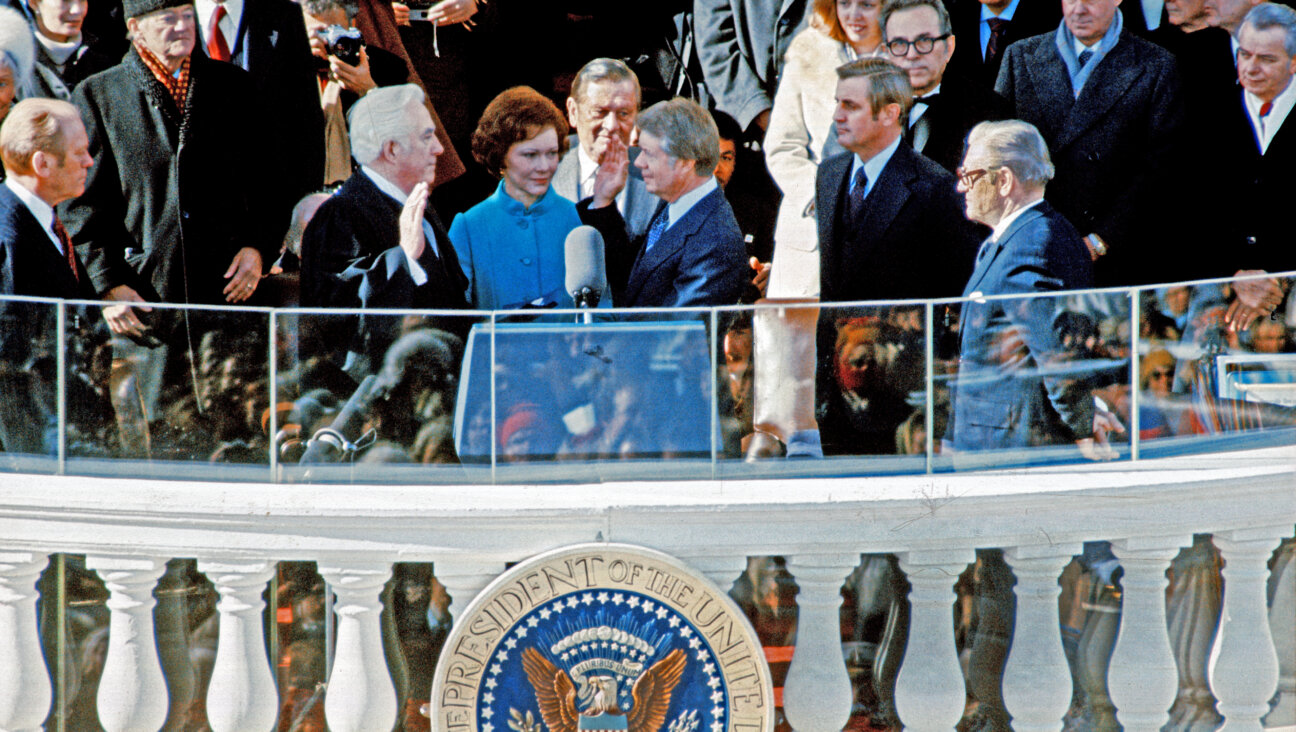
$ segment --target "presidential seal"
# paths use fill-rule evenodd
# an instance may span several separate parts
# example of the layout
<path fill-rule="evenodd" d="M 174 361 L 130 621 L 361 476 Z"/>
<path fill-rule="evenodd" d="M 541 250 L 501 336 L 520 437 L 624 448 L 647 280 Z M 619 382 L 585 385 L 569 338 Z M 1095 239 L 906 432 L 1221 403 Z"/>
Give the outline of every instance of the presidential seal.
<path fill-rule="evenodd" d="M 772 685 L 763 651 L 750 624 L 725 593 L 677 560 L 659 552 L 629 545 L 598 543 L 562 548 L 516 565 L 488 586 L 455 622 L 439 659 L 432 690 L 432 729 L 437 732 L 772 732 L 774 725 Z"/>

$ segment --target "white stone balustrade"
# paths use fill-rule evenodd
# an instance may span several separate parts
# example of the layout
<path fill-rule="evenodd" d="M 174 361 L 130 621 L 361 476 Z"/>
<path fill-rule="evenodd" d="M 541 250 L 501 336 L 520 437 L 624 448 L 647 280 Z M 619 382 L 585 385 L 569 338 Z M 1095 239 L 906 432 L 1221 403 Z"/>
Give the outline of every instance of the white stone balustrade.
<path fill-rule="evenodd" d="M 378 598 L 391 574 L 391 564 L 386 562 L 321 562 L 318 571 L 336 593 L 334 611 L 338 619 L 336 649 L 325 698 L 325 716 L 333 732 L 389 732 L 396 722 L 398 710 L 397 694 L 385 662 L 380 621 L 382 606 Z"/>
<path fill-rule="evenodd" d="M 797 641 L 784 686 L 784 708 L 789 721 L 795 729 L 807 732 L 834 732 L 843 728 L 850 717 L 852 692 L 842 651 L 839 616 L 842 583 L 859 561 L 859 555 L 838 555 L 801 555 L 788 558 L 788 569 L 799 586 Z"/>
<path fill-rule="evenodd" d="M 314 560 L 336 594 L 337 645 L 324 705 L 328 725 L 339 732 L 388 732 L 397 719 L 398 699 L 384 660 L 380 623 L 382 589 L 394 561 L 432 562 L 457 615 L 510 561 L 594 537 L 640 544 L 683 558 L 723 587 L 740 574 L 746 555 L 783 555 L 801 590 L 798 643 L 784 690 L 785 710 L 795 728 L 809 732 L 841 729 L 850 710 L 851 696 L 839 635 L 840 586 L 863 553 L 895 553 L 912 587 L 908 642 L 896 680 L 895 704 L 903 725 L 916 732 L 952 729 L 963 713 L 966 686 L 956 653 L 952 613 L 955 583 L 980 547 L 1000 547 L 1016 575 L 1017 617 L 1003 683 L 1004 699 L 1019 732 L 1059 729 L 1070 686 L 1057 625 L 1058 575 L 1084 540 L 1110 540 L 1123 567 L 1120 635 L 1108 679 L 1120 720 L 1131 732 L 1161 727 L 1179 683 L 1166 629 L 1165 570 L 1195 533 L 1213 535 L 1225 559 L 1225 607 L 1210 679 L 1224 715 L 1235 728 L 1257 729 L 1292 659 L 1256 663 L 1256 655 L 1292 648 L 1292 630 L 1267 629 L 1294 605 L 1289 558 L 1278 563 L 1272 589 L 1268 564 L 1280 539 L 1296 531 L 1295 449 L 1274 448 L 1229 454 L 1104 465 L 942 475 L 674 482 L 547 486 L 363 486 L 284 486 L 7 475 L 0 505 L 0 732 L 38 729 L 50 708 L 50 685 L 36 625 L 36 577 L 52 552 L 83 553 L 109 589 L 110 639 L 97 704 L 104 730 L 157 732 L 168 715 L 168 689 L 154 636 L 154 589 L 170 558 L 196 558 L 220 595 L 220 636 L 206 704 L 215 732 L 273 729 L 277 696 L 264 646 L 261 593 L 276 561 Z"/>
<path fill-rule="evenodd" d="M 952 729 L 963 713 L 965 690 L 964 679 L 958 661 L 950 610 L 955 599 L 954 586 L 960 575 L 975 558 L 974 550 L 969 548 L 962 550 L 899 552 L 900 565 L 912 587 L 909 597 L 911 608 L 908 644 L 897 679 L 895 701 L 900 720 L 907 729 L 921 732 Z"/>
<path fill-rule="evenodd" d="M 1261 730 L 1260 718 L 1267 714 L 1279 677 L 1279 667 L 1268 619 L 1266 595 L 1266 585 L 1269 575 L 1268 564 L 1281 540 L 1292 532 L 1290 526 L 1270 526 L 1215 533 L 1214 541 L 1224 560 L 1224 599 L 1220 625 L 1209 667 L 1211 687 L 1218 700 L 1217 708 L 1225 719 L 1222 731 Z"/>
<path fill-rule="evenodd" d="M 214 585 L 221 598 L 216 608 L 220 614 L 217 653 L 207 694 L 208 720 L 214 732 L 243 732 L 251 730 L 271 730 L 278 715 L 278 697 L 264 643 L 262 613 L 265 605 L 262 595 L 275 570 L 274 562 L 265 560 L 248 561 L 199 561 L 198 568 Z"/>
<path fill-rule="evenodd" d="M 1004 673 L 1003 696 L 1016 732 L 1055 732 L 1062 728 L 1062 720 L 1072 697 L 1072 677 L 1063 648 L 1058 618 L 1059 577 L 1065 567 L 1083 548 L 1078 544 L 1011 547 L 1004 552 L 1005 560 L 1018 578 L 1014 590 L 1017 600 L 1013 642 Z"/>
<path fill-rule="evenodd" d="M 46 717 L 52 697 L 48 673 L 44 661 L 37 632 L 36 604 L 38 597 L 35 585 L 49 558 L 44 555 L 16 553 L 0 553 L 0 659 L 5 659 L 0 665 L 0 730 L 16 732 L 36 732 Z"/>
<path fill-rule="evenodd" d="M 98 572 L 110 593 L 107 606 L 111 613 L 108 649 L 97 696 L 99 722 L 106 732 L 156 732 L 168 718 L 169 696 L 155 640 L 153 610 L 156 604 L 153 594 L 155 585 L 166 569 L 167 558 L 153 556 L 137 557 L 115 555 L 87 556 L 86 566 Z"/>

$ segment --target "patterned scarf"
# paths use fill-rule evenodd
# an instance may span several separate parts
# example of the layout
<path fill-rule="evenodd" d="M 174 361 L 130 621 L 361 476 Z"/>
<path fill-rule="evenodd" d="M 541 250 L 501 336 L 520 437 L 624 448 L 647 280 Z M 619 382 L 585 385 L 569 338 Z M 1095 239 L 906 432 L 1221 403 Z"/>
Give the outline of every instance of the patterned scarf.
<path fill-rule="evenodd" d="M 190 58 L 186 58 L 182 61 L 178 74 L 172 74 L 161 60 L 140 43 L 136 42 L 134 47 L 146 66 L 154 76 L 166 89 L 180 111 L 184 111 L 190 79 Z"/>

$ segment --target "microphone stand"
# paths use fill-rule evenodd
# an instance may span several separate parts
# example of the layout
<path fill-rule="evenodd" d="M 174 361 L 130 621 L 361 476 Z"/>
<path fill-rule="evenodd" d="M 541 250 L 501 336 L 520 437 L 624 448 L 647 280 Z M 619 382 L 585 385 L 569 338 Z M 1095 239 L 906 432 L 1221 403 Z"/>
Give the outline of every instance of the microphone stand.
<path fill-rule="evenodd" d="M 601 292 L 593 287 L 587 285 L 573 292 L 572 296 L 577 308 L 588 311 L 597 307 L 601 298 Z M 576 323 L 589 325 L 593 323 L 593 312 L 585 312 L 577 316 Z"/>

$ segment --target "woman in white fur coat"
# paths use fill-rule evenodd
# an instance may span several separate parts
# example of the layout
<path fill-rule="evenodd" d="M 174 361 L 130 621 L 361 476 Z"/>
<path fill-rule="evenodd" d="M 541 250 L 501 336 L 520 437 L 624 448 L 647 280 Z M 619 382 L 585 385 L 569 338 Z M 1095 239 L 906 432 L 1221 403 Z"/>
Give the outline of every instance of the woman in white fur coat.
<path fill-rule="evenodd" d="M 826 157 L 844 150 L 837 144 L 832 117 L 835 105 L 836 67 L 855 59 L 874 54 L 881 46 L 882 34 L 878 21 L 881 0 L 814 0 L 810 26 L 799 33 L 789 46 L 782 78 L 776 93 L 764 147 L 768 169 L 783 193 L 775 231 L 775 246 L 768 293 L 769 297 L 817 297 L 819 293 L 819 253 L 814 205 L 816 167 Z"/>

